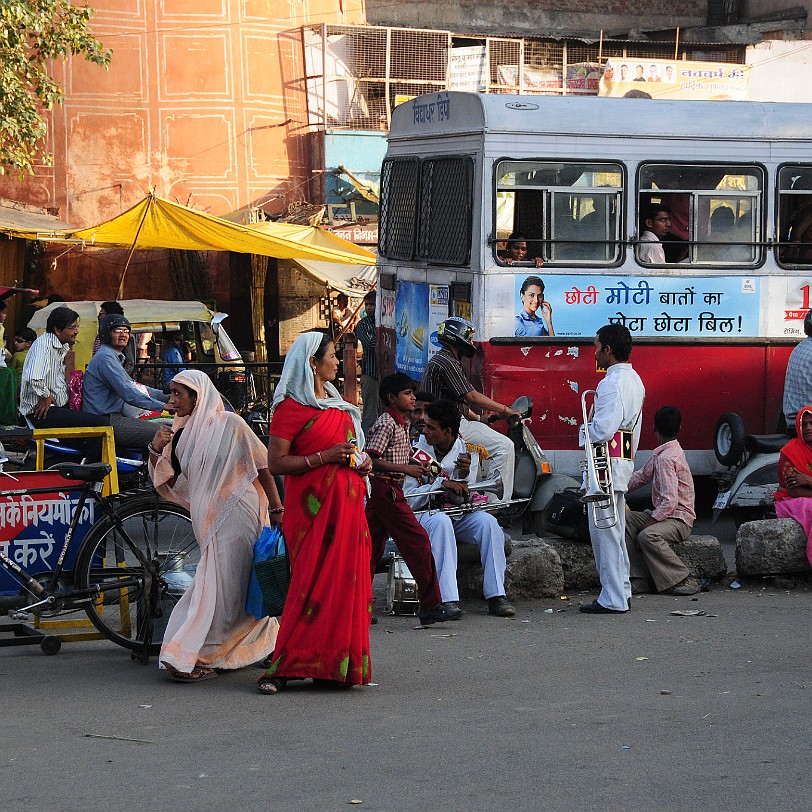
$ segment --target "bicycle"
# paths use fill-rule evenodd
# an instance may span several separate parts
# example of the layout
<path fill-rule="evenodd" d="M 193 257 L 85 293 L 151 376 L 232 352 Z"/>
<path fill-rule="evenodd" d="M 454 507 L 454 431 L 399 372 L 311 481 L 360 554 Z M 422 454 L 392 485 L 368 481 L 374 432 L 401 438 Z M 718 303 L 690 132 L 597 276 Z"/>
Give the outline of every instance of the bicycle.
<path fill-rule="evenodd" d="M 42 618 L 68 614 L 83 610 L 97 630 L 110 640 L 132 652 L 133 658 L 147 663 L 150 655 L 158 653 L 164 628 L 172 609 L 191 581 L 191 574 L 199 560 L 199 549 L 187 510 L 163 499 L 151 487 L 102 497 L 102 482 L 112 470 L 108 463 L 78 464 L 62 463 L 54 469 L 69 483 L 54 487 L 6 489 L 2 493 L 9 496 L 35 496 L 41 494 L 79 493 L 55 566 L 49 571 L 32 573 L 0 549 L 0 566 L 12 575 L 35 600 L 18 612 L 32 612 Z M 102 516 L 92 524 L 73 557 L 74 537 L 89 500 L 99 506 Z M 57 654 L 61 645 L 59 637 L 47 636 L 42 639 L 41 648 L 45 654 Z M 38 510 L 35 500 L 27 504 L 27 510 Z M 65 565 L 70 559 L 74 562 L 71 570 Z M 17 478 L 0 472 L 0 477 Z M 64 510 L 64 500 L 57 505 Z"/>

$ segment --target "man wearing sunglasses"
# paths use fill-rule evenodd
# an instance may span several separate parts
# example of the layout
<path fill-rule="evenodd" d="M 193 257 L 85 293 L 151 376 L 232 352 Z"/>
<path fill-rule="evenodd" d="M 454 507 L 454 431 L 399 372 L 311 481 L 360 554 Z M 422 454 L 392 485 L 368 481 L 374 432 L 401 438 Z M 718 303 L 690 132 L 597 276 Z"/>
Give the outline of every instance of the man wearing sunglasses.
<path fill-rule="evenodd" d="M 137 419 L 124 414 L 126 404 L 142 410 L 161 412 L 169 397 L 160 390 L 135 383 L 127 374 L 124 367 L 125 357 L 124 350 L 130 339 L 130 322 L 121 314 L 112 314 L 102 317 L 99 335 L 102 343 L 88 365 L 83 378 L 84 409 L 94 414 L 108 418 L 113 428 L 117 448 L 145 448 L 150 444 L 161 425 L 158 421 Z"/>

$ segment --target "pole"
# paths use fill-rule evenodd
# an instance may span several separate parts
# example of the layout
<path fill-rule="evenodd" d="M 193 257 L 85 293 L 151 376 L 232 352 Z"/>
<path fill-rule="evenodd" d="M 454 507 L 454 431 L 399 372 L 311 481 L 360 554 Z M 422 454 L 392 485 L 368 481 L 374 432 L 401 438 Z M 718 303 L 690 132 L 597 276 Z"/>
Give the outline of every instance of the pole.
<path fill-rule="evenodd" d="M 129 253 L 124 268 L 122 272 L 118 289 L 117 298 L 119 300 L 124 298 L 124 279 L 135 250 L 143 226 L 150 208 L 154 201 L 154 191 L 150 191 L 148 195 L 148 200 Z"/>

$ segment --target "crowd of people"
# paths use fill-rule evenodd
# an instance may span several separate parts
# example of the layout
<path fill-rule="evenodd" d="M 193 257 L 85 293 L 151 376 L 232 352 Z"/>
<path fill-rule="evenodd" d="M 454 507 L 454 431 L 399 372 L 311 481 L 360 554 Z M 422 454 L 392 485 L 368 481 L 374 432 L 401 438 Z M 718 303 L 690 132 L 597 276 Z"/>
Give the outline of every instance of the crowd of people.
<path fill-rule="evenodd" d="M 505 591 L 505 536 L 495 515 L 487 510 L 452 511 L 453 506 L 492 498 L 474 491 L 482 478 L 502 478 L 505 500 L 512 498 L 515 457 L 513 442 L 483 422 L 483 412 L 518 418 L 517 411 L 478 392 L 461 364 L 475 352 L 473 324 L 451 316 L 437 329 L 441 349 L 430 359 L 420 382 L 398 372 L 377 380 L 377 367 L 368 364 L 364 411 L 344 400 L 334 385 L 340 364 L 332 334 L 318 331 L 300 334 L 288 352 L 274 396 L 267 448 L 240 417 L 225 410 L 221 397 L 205 372 L 185 368 L 180 335 L 166 335 L 166 389 L 138 386 L 126 371 L 132 328 L 117 303 L 107 303 L 99 317 L 97 348 L 82 378 L 82 410 L 70 408 L 73 348 L 79 329 L 79 315 L 67 306 L 52 309 L 41 337 L 19 329 L 10 362 L 21 365 L 20 413 L 35 427 L 113 425 L 117 443 L 146 447 L 153 484 L 160 495 L 188 509 L 201 555 L 194 579 L 170 616 L 158 662 L 174 681 L 191 683 L 213 679 L 220 671 L 262 662 L 266 670 L 256 683 L 263 694 L 277 694 L 293 680 L 311 679 L 318 688 L 344 689 L 372 680 L 369 628 L 374 622 L 371 580 L 391 536 L 417 584 L 421 625 L 461 619 L 457 579 L 458 543 L 477 547 L 483 570 L 483 594 L 490 615 L 506 618 L 516 615 Z M 658 443 L 647 462 L 634 471 L 646 388 L 631 364 L 632 337 L 625 325 L 609 324 L 599 329 L 594 340 L 596 365 L 607 372 L 597 387 L 592 415 L 581 430 L 584 446 L 605 446 L 611 475 L 605 498 L 588 511 L 589 532 L 602 590 L 593 602 L 579 606 L 582 613 L 608 615 L 628 613 L 632 595 L 645 591 L 690 596 L 701 588 L 674 548 L 689 536 L 695 517 L 693 481 L 679 440 L 680 410 L 666 405 L 657 409 L 652 426 Z M 797 405 L 812 398 L 800 374 L 812 334 L 812 310 L 804 323 L 808 338 L 794 352 L 787 373 L 785 411 L 797 434 L 782 453 L 776 515 L 796 519 L 812 539 L 812 406 Z M 255 542 L 269 524 L 281 525 L 290 565 L 290 586 L 282 616 L 257 619 L 244 610 Z M 365 352 L 374 359 L 374 292 L 366 296 L 366 315 L 358 324 Z M 628 512 L 625 493 L 652 484 L 652 509 Z M 167 410 L 174 416 L 161 422 L 139 420 L 131 410 Z M 89 460 L 99 459 L 100 442 L 87 440 L 83 449 Z"/>

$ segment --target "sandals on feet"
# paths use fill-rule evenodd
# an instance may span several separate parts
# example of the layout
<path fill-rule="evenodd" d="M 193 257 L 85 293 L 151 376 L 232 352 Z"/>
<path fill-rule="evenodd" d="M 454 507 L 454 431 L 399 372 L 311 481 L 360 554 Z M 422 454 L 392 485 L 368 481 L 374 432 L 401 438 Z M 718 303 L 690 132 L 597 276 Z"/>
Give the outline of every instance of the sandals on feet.
<path fill-rule="evenodd" d="M 197 666 L 190 672 L 182 672 L 175 670 L 169 671 L 169 678 L 175 681 L 183 683 L 196 683 L 215 678 L 218 676 L 217 672 L 211 668 Z"/>
<path fill-rule="evenodd" d="M 286 685 L 286 681 L 284 678 L 262 677 L 258 682 L 258 689 L 262 694 L 271 695 L 275 694 L 284 689 Z"/>

